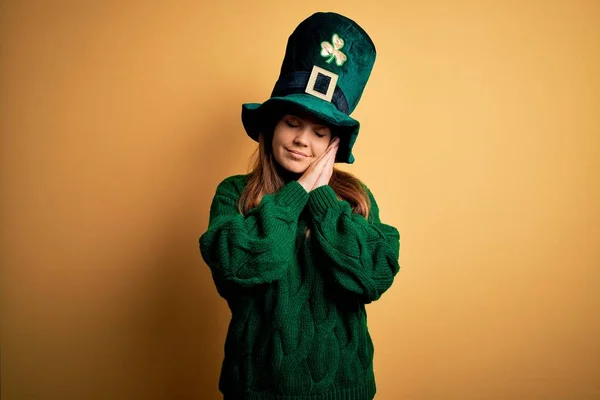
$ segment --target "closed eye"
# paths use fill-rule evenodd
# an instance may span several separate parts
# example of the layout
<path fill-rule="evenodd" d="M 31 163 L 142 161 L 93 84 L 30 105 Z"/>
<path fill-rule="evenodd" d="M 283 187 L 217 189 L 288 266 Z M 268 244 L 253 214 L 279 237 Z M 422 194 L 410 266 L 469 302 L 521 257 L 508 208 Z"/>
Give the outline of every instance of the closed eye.
<path fill-rule="evenodd" d="M 299 125 L 294 124 L 289 121 L 285 121 L 288 126 L 292 128 L 297 128 Z"/>

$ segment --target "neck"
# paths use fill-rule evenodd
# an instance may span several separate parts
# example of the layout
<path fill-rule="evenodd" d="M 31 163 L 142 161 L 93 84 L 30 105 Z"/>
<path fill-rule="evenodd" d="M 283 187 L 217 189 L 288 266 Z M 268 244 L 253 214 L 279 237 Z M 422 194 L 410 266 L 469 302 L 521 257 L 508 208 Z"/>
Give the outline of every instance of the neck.
<path fill-rule="evenodd" d="M 294 180 L 298 180 L 301 176 L 303 174 L 300 174 L 289 171 L 282 167 L 276 162 L 275 161 L 275 166 L 278 174 L 284 181 L 286 184 L 291 181 Z"/>

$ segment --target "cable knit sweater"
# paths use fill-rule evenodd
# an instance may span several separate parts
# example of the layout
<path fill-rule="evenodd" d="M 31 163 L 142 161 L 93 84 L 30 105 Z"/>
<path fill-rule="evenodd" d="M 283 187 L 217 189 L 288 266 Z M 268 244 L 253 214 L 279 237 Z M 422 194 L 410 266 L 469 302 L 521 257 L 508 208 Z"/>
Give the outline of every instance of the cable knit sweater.
<path fill-rule="evenodd" d="M 308 193 L 297 181 L 290 181 L 277 193 L 264 196 L 261 202 L 246 217 L 238 212 L 238 202 L 249 175 L 236 175 L 226 179 L 219 184 L 212 202 L 208 229 L 199 239 L 201 255 L 210 268 L 217 291 L 228 303 L 232 316 L 225 342 L 225 353 L 218 387 L 226 400 L 369 400 L 374 397 L 376 388 L 373 370 L 373 345 L 368 331 L 365 304 L 378 299 L 391 285 L 399 269 L 399 234 L 397 229 L 380 221 L 377 204 L 367 187 L 371 206 L 368 220 L 352 212 L 349 202 L 339 200 L 330 186 L 322 186 Z M 311 231 L 307 240 L 305 232 L 307 226 Z"/>

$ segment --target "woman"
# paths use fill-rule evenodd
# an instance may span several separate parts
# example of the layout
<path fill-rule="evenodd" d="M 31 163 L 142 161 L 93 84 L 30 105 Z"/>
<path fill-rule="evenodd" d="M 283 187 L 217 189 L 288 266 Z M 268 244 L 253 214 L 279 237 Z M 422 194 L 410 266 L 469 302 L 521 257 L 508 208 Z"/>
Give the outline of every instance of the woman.
<path fill-rule="evenodd" d="M 262 104 L 243 104 L 242 121 L 249 136 L 258 142 L 258 155 L 252 173 L 227 178 L 219 184 L 212 202 L 208 229 L 200 238 L 201 255 L 210 268 L 217 291 L 228 303 L 232 316 L 225 344 L 225 355 L 219 385 L 225 399 L 287 399 L 365 400 L 374 398 L 376 388 L 373 367 L 373 345 L 368 331 L 365 304 L 378 299 L 391 285 L 399 269 L 399 234 L 397 229 L 380 221 L 377 204 L 370 190 L 354 176 L 334 168 L 334 162 L 354 163 L 352 148 L 359 130 L 358 122 L 349 116 L 360 99 L 375 60 L 375 49 L 370 37 L 353 21 L 336 13 L 316 13 L 303 21 L 289 37 L 281 72 L 270 99 Z"/>

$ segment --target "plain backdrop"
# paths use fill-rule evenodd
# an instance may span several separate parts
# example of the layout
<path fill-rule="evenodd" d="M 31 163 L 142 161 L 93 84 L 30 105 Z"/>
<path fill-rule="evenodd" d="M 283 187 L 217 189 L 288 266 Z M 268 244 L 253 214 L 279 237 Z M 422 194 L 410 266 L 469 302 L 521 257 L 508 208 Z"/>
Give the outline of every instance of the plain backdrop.
<path fill-rule="evenodd" d="M 132 399 L 220 399 L 217 386 L 230 311 L 218 295 L 198 249 L 198 237 L 206 230 L 210 202 L 217 184 L 227 176 L 246 172 L 255 143 L 246 136 L 240 121 L 241 103 L 266 101 L 277 78 L 288 36 L 299 22 L 316 11 L 337 11 L 357 21 L 373 38 L 379 54 L 370 80 L 353 116 L 362 122 L 355 149 L 356 163 L 339 167 L 357 175 L 371 188 L 380 204 L 382 220 L 401 230 L 401 271 L 389 292 L 368 307 L 370 329 L 374 342 L 378 400 L 472 400 L 599 399 L 600 387 L 600 1 L 527 1 L 409 0 L 324 2 L 234 1 L 19 1 L 0 2 L 1 177 L 1 395 L 3 400 Z"/>

